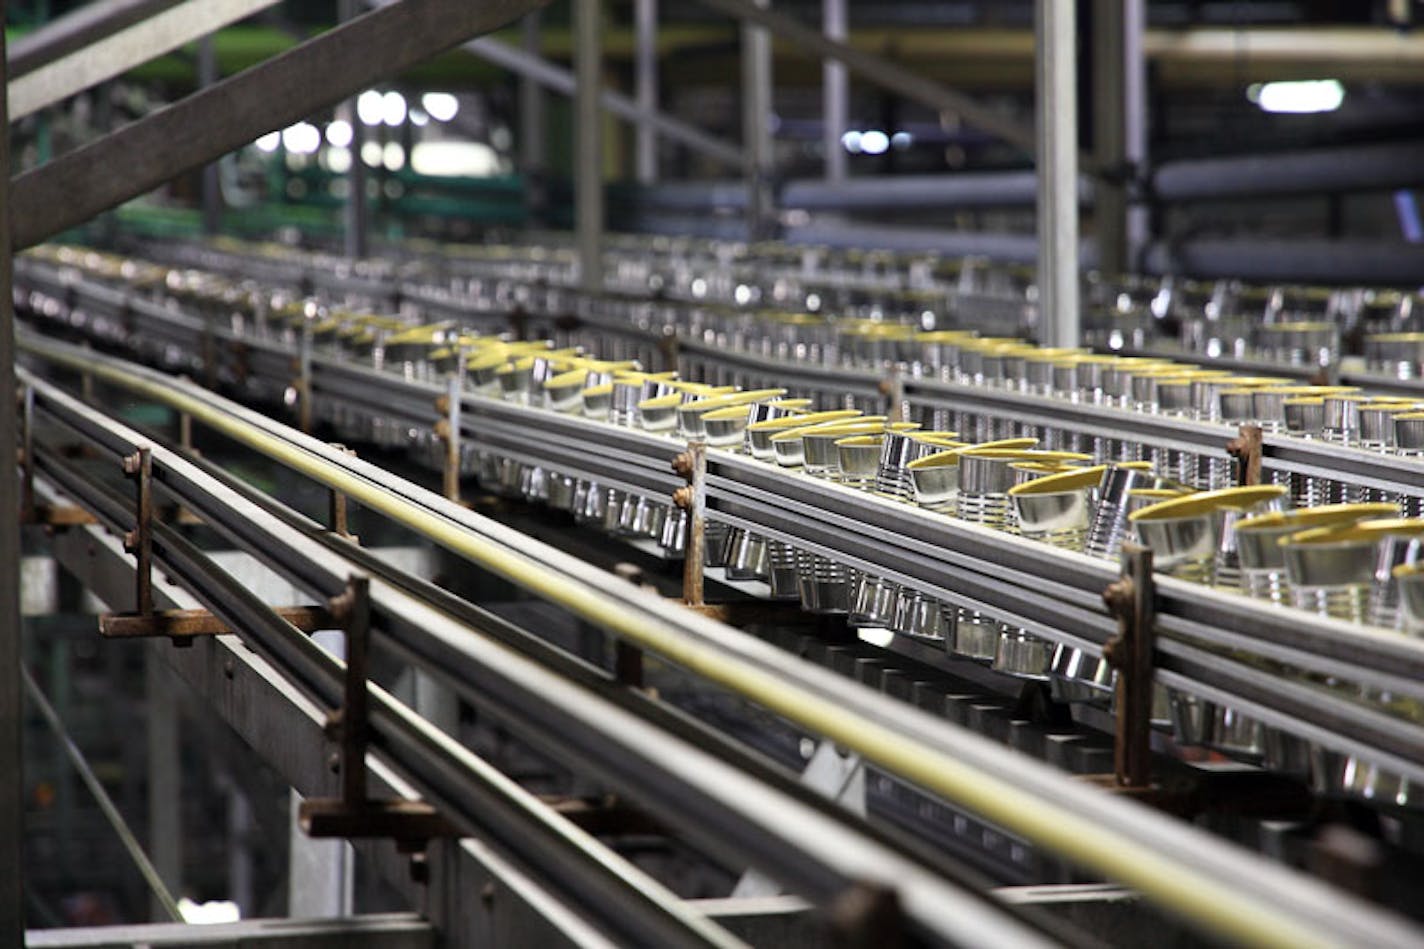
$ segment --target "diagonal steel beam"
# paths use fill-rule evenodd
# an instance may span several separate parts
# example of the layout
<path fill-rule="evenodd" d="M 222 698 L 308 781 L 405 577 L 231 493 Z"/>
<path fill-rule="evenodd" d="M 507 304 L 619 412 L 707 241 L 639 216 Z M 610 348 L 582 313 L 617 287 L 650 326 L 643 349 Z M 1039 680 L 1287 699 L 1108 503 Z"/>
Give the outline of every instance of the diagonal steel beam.
<path fill-rule="evenodd" d="M 855 48 L 844 42 L 833 39 L 787 15 L 760 6 L 753 0 L 700 0 L 704 5 L 742 21 L 760 25 L 806 54 L 843 63 L 850 71 L 877 85 L 940 112 L 954 112 L 969 123 L 1033 154 L 1036 140 L 1033 128 L 1005 117 L 968 96 L 936 81 L 919 76 L 887 59 Z M 1084 168 L 1092 167 L 1085 157 L 1080 160 Z"/>
<path fill-rule="evenodd" d="M 46 164 L 11 180 L 11 226 L 16 250 L 31 246 L 149 190 L 180 173 L 224 155 L 266 133 L 288 125 L 471 38 L 506 25 L 548 0 L 401 0 L 342 25 Z"/>
<path fill-rule="evenodd" d="M 42 66 L 175 5 L 179 0 L 97 0 L 46 23 L 10 44 L 8 54 L 10 82 Z"/>
<path fill-rule="evenodd" d="M 11 83 L 8 92 L 11 122 L 56 103 L 204 36 L 219 28 L 244 19 L 274 5 L 278 0 L 186 0 L 36 67 Z"/>

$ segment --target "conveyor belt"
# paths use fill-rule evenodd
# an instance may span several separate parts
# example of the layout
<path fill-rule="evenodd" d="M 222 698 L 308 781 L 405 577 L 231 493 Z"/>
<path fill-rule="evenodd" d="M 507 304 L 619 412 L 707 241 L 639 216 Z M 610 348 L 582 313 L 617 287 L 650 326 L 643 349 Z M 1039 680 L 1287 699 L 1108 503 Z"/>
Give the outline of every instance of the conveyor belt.
<path fill-rule="evenodd" d="M 628 590 L 610 598 L 605 577 L 593 584 L 588 569 L 546 548 L 531 562 L 530 543 L 431 494 L 302 436 L 192 386 L 167 380 L 146 370 L 29 338 L 25 344 L 32 353 L 166 404 L 418 530 L 454 550 L 616 632 L 865 755 L 869 760 L 1068 858 L 1141 889 L 1148 896 L 1189 917 L 1207 920 L 1231 937 L 1254 942 L 1308 944 L 1322 932 L 1305 923 L 1299 909 L 1288 915 L 1268 911 L 1267 906 L 1325 907 L 1330 891 L 1252 862 L 1243 879 L 1242 855 L 1131 805 L 1064 783 L 1060 775 L 1026 761 L 1013 760 L 997 747 L 877 695 L 857 689 L 740 635 Z M 526 554 L 516 555 L 501 543 L 520 542 Z M 1311 894 L 1280 892 L 1281 887 L 1305 887 Z"/>

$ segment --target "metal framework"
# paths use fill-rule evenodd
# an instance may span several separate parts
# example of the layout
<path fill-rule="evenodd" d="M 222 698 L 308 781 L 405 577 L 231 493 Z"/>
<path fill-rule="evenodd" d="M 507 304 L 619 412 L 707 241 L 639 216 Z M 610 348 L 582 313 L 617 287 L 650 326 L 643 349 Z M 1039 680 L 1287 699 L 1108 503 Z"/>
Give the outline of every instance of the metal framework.
<path fill-rule="evenodd" d="M 911 509 L 813 480 L 786 478 L 756 463 L 718 454 L 708 467 L 709 515 L 845 559 L 862 569 L 913 582 L 952 602 L 994 610 L 1034 632 L 1091 651 L 1099 648 L 1114 625 L 1097 596 L 1113 573 L 1109 566 L 954 522 L 926 520 Z M 1172 686 L 1218 698 L 1343 752 L 1364 754 L 1406 774 L 1419 776 L 1424 756 L 1416 730 L 1348 702 L 1326 702 L 1313 692 L 1218 652 L 1249 653 L 1400 694 L 1417 695 L 1424 655 L 1413 641 L 1272 611 L 1246 601 L 1163 579 L 1159 588 L 1160 673 Z M 1060 780 L 1019 764 L 882 696 L 846 689 L 756 643 L 707 628 L 674 606 L 638 602 L 637 609 L 686 631 L 700 647 L 651 636 L 633 615 L 616 628 L 638 645 L 716 677 L 702 648 L 712 643 L 776 670 L 774 693 L 756 691 L 756 701 L 828 734 L 883 766 L 954 798 L 968 790 L 925 767 L 938 753 L 999 775 L 1009 785 L 1060 800 L 1100 828 L 1128 819 L 1132 837 L 1160 853 L 1187 854 L 1207 878 L 1241 880 L 1225 853 L 1175 837 L 1181 828 L 1130 818 L 1097 796 L 1064 788 Z M 674 444 L 653 437 L 468 395 L 460 415 L 466 440 L 489 449 L 636 491 L 666 494 L 673 480 L 666 467 Z M 1204 451 L 1223 440 L 1220 428 L 1146 416 L 1127 434 L 1089 407 L 931 382 L 907 382 L 904 393 L 910 404 L 949 404 L 1093 434 L 1109 431 Z M 438 387 L 320 357 L 312 357 L 313 397 L 359 412 L 379 412 L 412 425 L 430 424 L 428 407 Z M 715 367 L 753 385 L 759 371 L 772 372 L 792 391 L 854 393 L 880 398 L 880 378 L 868 373 L 793 366 L 682 342 L 683 369 L 695 377 Z M 54 344 L 26 340 L 27 349 L 48 362 L 98 372 L 109 381 L 195 412 L 198 403 L 217 409 L 222 401 L 135 367 L 89 360 Z M 197 349 L 177 342 L 194 333 L 227 333 L 157 307 L 138 313 L 146 328 L 136 338 L 175 341 L 168 351 Z M 493 541 L 510 535 L 416 489 L 400 488 L 404 497 Z M 888 729 L 869 743 L 831 723 L 812 696 L 833 697 L 839 707 Z M 998 824 L 1024 832 L 1025 808 L 997 795 L 974 805 Z M 654 348 L 660 329 L 594 323 L 565 333 L 592 332 L 605 342 L 619 332 Z M 1324 896 L 1272 890 L 1287 883 L 1262 870 L 1251 875 L 1277 905 L 1301 906 Z M 375 469 L 302 440 L 292 442 L 357 476 L 376 476 Z M 277 345 L 270 360 L 260 353 L 268 345 L 254 340 L 244 358 L 248 374 L 289 361 Z M 571 577 L 587 576 L 587 569 L 552 550 L 539 560 Z M 910 759 L 892 756 L 895 734 L 928 743 Z M 281 425 L 251 412 L 240 417 L 269 437 L 283 437 Z M 1279 463 L 1307 462 L 1320 449 L 1282 446 Z M 423 515 L 407 522 L 448 543 L 457 540 Z M 1116 862 L 1113 870 L 1159 898 L 1173 899 Z M 372 493 L 361 500 L 395 516 L 400 511 Z M 440 667 L 453 667 L 449 659 L 430 652 L 424 658 Z M 95 306 L 133 306 L 101 295 Z M 83 288 L 67 284 L 68 298 L 82 301 Z M 480 313 L 464 311 L 464 321 L 479 325 Z"/>

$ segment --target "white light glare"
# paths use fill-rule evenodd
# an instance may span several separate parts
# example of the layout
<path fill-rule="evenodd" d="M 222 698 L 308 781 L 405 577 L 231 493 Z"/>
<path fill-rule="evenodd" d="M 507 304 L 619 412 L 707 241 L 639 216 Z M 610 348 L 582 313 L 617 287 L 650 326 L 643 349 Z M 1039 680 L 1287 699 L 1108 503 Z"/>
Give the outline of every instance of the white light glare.
<path fill-rule="evenodd" d="M 186 897 L 181 897 L 178 903 L 179 912 L 185 923 L 194 924 L 212 924 L 236 922 L 240 920 L 240 913 L 237 904 L 231 901 L 210 901 L 199 904 Z"/>
<path fill-rule="evenodd" d="M 407 106 L 405 98 L 398 92 L 390 91 L 384 94 L 382 101 L 382 119 L 387 126 L 396 127 L 400 125 L 405 121 L 407 113 Z"/>
<path fill-rule="evenodd" d="M 458 100 L 452 93 L 430 92 L 424 94 L 421 99 L 422 108 L 428 113 L 430 117 L 439 122 L 449 122 L 457 115 L 459 108 Z"/>
<path fill-rule="evenodd" d="M 368 90 L 360 94 L 357 100 L 357 112 L 359 120 L 365 125 L 372 126 L 381 124 L 384 110 L 383 108 L 384 98 L 382 94 L 375 90 Z"/>
<path fill-rule="evenodd" d="M 383 151 L 383 163 L 386 169 L 393 172 L 401 170 L 404 166 L 406 161 L 405 149 L 398 142 L 390 142 L 385 145 Z"/>
<path fill-rule="evenodd" d="M 841 144 L 849 154 L 857 154 L 861 152 L 862 148 L 862 133 L 856 130 L 852 130 L 844 133 L 841 138 Z"/>
<path fill-rule="evenodd" d="M 880 155 L 887 151 L 890 145 L 890 138 L 884 131 L 876 130 L 869 130 L 862 133 L 860 144 L 863 152 L 869 155 Z"/>
<path fill-rule="evenodd" d="M 282 143 L 288 152 L 299 155 L 313 154 L 320 148 L 321 140 L 321 134 L 315 126 L 306 122 L 300 122 L 283 130 L 281 134 Z"/>
<path fill-rule="evenodd" d="M 353 129 L 349 122 L 343 119 L 336 119 L 329 124 L 326 129 L 326 138 L 329 144 L 337 148 L 347 148 L 353 142 Z"/>
<path fill-rule="evenodd" d="M 1343 102 L 1345 91 L 1342 83 L 1334 79 L 1323 80 L 1283 81 L 1254 84 L 1248 89 L 1247 96 L 1266 112 L 1300 114 L 1329 112 L 1337 110 Z"/>
<path fill-rule="evenodd" d="M 275 152 L 281 143 L 281 133 L 277 131 L 273 131 L 257 138 L 254 143 L 260 151 L 268 153 Z"/>

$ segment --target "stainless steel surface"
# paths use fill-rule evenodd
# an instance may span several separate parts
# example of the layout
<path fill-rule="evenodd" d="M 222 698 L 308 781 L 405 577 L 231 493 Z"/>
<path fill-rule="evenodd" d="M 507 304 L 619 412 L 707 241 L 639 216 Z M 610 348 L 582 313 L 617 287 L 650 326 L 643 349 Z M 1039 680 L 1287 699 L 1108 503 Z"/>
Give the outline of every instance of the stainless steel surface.
<path fill-rule="evenodd" d="M 601 44 L 603 5 L 597 0 L 574 0 L 572 16 L 575 39 L 574 67 L 577 79 L 575 94 L 575 157 L 574 161 L 575 225 L 578 237 L 580 286 L 588 293 L 603 288 L 604 189 L 603 182 L 602 117 L 598 95 L 603 82 Z"/>
<path fill-rule="evenodd" d="M 1079 309 L 1078 131 L 1076 33 L 1076 0 L 1035 0 L 1035 96 L 1036 136 L 1035 167 L 1039 184 L 1037 214 L 1039 253 L 1037 276 L 1038 340 L 1048 346 L 1078 346 L 1082 336 Z"/>

